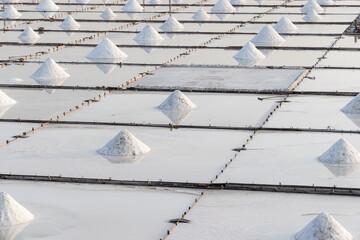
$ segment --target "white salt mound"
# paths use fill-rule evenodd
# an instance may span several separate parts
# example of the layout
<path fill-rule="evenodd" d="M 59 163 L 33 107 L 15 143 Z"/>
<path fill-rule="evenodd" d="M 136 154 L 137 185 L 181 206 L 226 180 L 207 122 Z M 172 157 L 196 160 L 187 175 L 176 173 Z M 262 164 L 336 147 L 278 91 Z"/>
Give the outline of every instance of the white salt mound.
<path fill-rule="evenodd" d="M 7 227 L 22 224 L 27 223 L 34 219 L 34 216 L 27 210 L 9 195 L 8 193 L 4 192 L 0 192 L 0 227 Z"/>
<path fill-rule="evenodd" d="M 316 22 L 322 19 L 322 17 L 318 15 L 318 13 L 314 10 L 312 10 L 308 12 L 303 18 L 303 20 L 307 21 L 308 22 Z"/>
<path fill-rule="evenodd" d="M 172 94 L 167 97 L 158 107 L 158 109 L 169 111 L 176 111 L 191 110 L 196 108 L 196 105 L 180 91 L 179 90 L 175 90 Z"/>
<path fill-rule="evenodd" d="M 111 140 L 104 146 L 96 152 L 100 154 L 112 156 L 118 156 L 127 157 L 145 154 L 149 152 L 150 152 L 151 149 L 134 136 L 127 130 L 123 130 Z"/>
<path fill-rule="evenodd" d="M 317 0 L 317 3 L 320 5 L 333 5 L 334 3 L 334 1 L 330 0 Z"/>
<path fill-rule="evenodd" d="M 71 76 L 67 73 L 66 73 L 64 69 L 53 60 L 49 58 L 45 60 L 45 61 L 36 71 L 33 75 L 29 77 L 35 80 L 46 80 L 65 79 Z"/>
<path fill-rule="evenodd" d="M 301 12 L 306 13 L 311 12 L 309 11 L 313 10 L 319 13 L 319 12 L 323 12 L 324 11 L 322 7 L 315 1 L 317 0 L 310 0 L 301 8 Z"/>
<path fill-rule="evenodd" d="M 22 14 L 18 12 L 14 6 L 10 5 L 3 11 L 3 12 L 0 16 L 5 19 L 7 18 L 8 19 L 16 19 L 20 18 Z"/>
<path fill-rule="evenodd" d="M 237 54 L 233 56 L 233 58 L 243 60 L 249 60 L 264 59 L 265 57 L 255 46 L 255 45 L 250 42 L 246 43 Z"/>
<path fill-rule="evenodd" d="M 40 37 L 28 24 L 24 30 L 19 36 L 18 38 L 23 42 L 28 43 L 33 43 L 37 41 Z"/>
<path fill-rule="evenodd" d="M 324 154 L 319 157 L 319 161 L 320 161 L 327 164 L 349 164 L 360 163 L 360 154 L 355 147 L 352 146 L 347 140 L 343 139 L 339 139 L 336 143 L 331 146 Z"/>
<path fill-rule="evenodd" d="M 43 0 L 36 6 L 36 10 L 41 11 L 55 11 L 59 10 L 59 7 L 51 0 Z"/>
<path fill-rule="evenodd" d="M 128 12 L 133 12 L 142 11 L 143 9 L 143 7 L 135 0 L 129 0 L 126 4 L 122 9 L 123 11 Z"/>
<path fill-rule="evenodd" d="M 205 12 L 201 7 L 192 17 L 195 21 L 205 21 L 210 19 L 211 17 L 210 15 Z"/>
<path fill-rule="evenodd" d="M 295 26 L 291 21 L 291 20 L 286 17 L 282 17 L 278 22 L 273 28 L 279 33 L 290 33 L 295 31 L 298 30 L 298 27 Z"/>
<path fill-rule="evenodd" d="M 82 4 L 86 4 L 90 2 L 90 0 L 76 0 L 77 3 Z"/>
<path fill-rule="evenodd" d="M 12 78 L 8 80 L 8 83 L 11 84 L 18 84 L 22 82 L 23 82 L 23 80 L 19 78 Z"/>
<path fill-rule="evenodd" d="M 360 114 L 360 94 L 357 94 L 348 104 L 341 109 L 342 112 L 347 113 L 356 114 Z"/>
<path fill-rule="evenodd" d="M 247 1 L 245 0 L 232 0 L 229 2 L 233 5 L 242 5 L 247 4 Z"/>
<path fill-rule="evenodd" d="M 121 61 L 128 57 L 129 56 L 122 51 L 110 40 L 108 38 L 104 38 L 91 52 L 86 55 L 86 58 L 93 59 L 118 59 Z"/>
<path fill-rule="evenodd" d="M 11 98 L 6 94 L 2 91 L 0 89 L 0 107 L 10 106 L 11 105 L 16 104 L 16 101 L 15 100 Z M 1 201 L 0 203 L 1 205 Z M 1 222 L 0 224 L 1 226 Z"/>
<path fill-rule="evenodd" d="M 136 36 L 134 39 L 135 41 L 140 42 L 155 42 L 162 41 L 163 39 L 163 38 L 152 26 L 148 25 L 146 25 Z"/>
<path fill-rule="evenodd" d="M 231 4 L 228 0 L 218 0 L 218 1 L 211 9 L 212 12 L 217 13 L 231 13 L 236 11 L 236 10 Z"/>
<path fill-rule="evenodd" d="M 76 30 L 80 28 L 80 24 L 75 21 L 69 14 L 65 19 L 59 26 L 61 29 L 66 30 Z"/>
<path fill-rule="evenodd" d="M 285 40 L 285 39 L 280 36 L 274 29 L 274 28 L 269 25 L 267 25 L 262 28 L 262 30 L 250 41 L 256 45 L 266 45 L 271 46 L 280 44 L 286 41 Z"/>
<path fill-rule="evenodd" d="M 298 233 L 295 236 L 295 240 L 352 240 L 354 239 L 352 235 L 338 222 L 332 216 L 327 213 L 321 213 L 307 225 Z"/>
<path fill-rule="evenodd" d="M 116 15 L 108 6 L 101 15 L 100 13 L 100 17 L 104 19 L 105 20 L 111 20 L 115 18 L 116 16 Z"/>
<path fill-rule="evenodd" d="M 184 27 L 177 19 L 172 16 L 171 16 L 159 27 L 165 32 L 169 32 L 180 31 L 184 29 Z"/>

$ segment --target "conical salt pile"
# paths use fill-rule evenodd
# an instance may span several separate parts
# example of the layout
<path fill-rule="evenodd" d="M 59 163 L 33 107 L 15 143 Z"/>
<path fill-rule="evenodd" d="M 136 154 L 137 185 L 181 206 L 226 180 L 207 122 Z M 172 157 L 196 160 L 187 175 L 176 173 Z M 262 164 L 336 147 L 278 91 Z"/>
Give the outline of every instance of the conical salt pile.
<path fill-rule="evenodd" d="M 20 18 L 22 14 L 17 11 L 16 8 L 11 5 L 9 5 L 3 12 L 0 16 L 4 19 L 16 19 Z"/>
<path fill-rule="evenodd" d="M 119 59 L 120 62 L 129 56 L 123 52 L 110 40 L 108 38 L 104 38 L 91 52 L 86 55 L 86 58 L 93 59 Z"/>
<path fill-rule="evenodd" d="M 255 45 L 250 42 L 247 43 L 247 44 L 243 46 L 239 52 L 235 55 L 234 54 L 233 58 L 243 60 L 251 60 L 264 59 L 265 57 L 255 46 Z"/>
<path fill-rule="evenodd" d="M 41 11 L 55 11 L 59 10 L 59 7 L 51 0 L 43 0 L 36 6 L 36 10 Z"/>
<path fill-rule="evenodd" d="M 80 28 L 80 24 L 78 23 L 69 15 L 70 16 L 67 16 L 63 22 L 59 25 L 60 28 L 64 30 L 76 30 Z"/>
<path fill-rule="evenodd" d="M 356 114 L 360 114 L 360 94 L 357 94 L 348 104 L 341 109 L 341 111 L 345 113 Z"/>
<path fill-rule="evenodd" d="M 210 15 L 205 12 L 201 7 L 192 17 L 195 21 L 205 21 L 210 19 L 211 17 Z"/>
<path fill-rule="evenodd" d="M 148 25 L 146 25 L 136 36 L 134 39 L 136 42 L 141 43 L 155 43 L 159 42 L 163 40 L 163 38 L 152 26 Z"/>
<path fill-rule="evenodd" d="M 159 27 L 165 32 L 169 32 L 180 31 L 184 29 L 184 27 L 177 19 L 172 16 L 171 16 Z"/>
<path fill-rule="evenodd" d="M 104 146 L 96 152 L 100 154 L 112 156 L 117 156 L 128 157 L 145 154 L 149 152 L 150 152 L 151 149 L 146 145 L 134 136 L 127 130 L 123 130 L 111 140 Z"/>
<path fill-rule="evenodd" d="M 11 105 L 16 104 L 16 101 L 15 100 L 11 98 L 6 94 L 2 91 L 0 89 L 0 107 L 10 106 Z M 0 215 L 1 217 L 1 213 Z M 1 226 L 1 222 L 0 224 Z"/>
<path fill-rule="evenodd" d="M 317 0 L 317 3 L 322 6 L 325 5 L 333 5 L 334 3 L 334 1 L 330 0 Z"/>
<path fill-rule="evenodd" d="M 297 28 L 287 17 L 282 17 L 278 22 L 273 28 L 279 33 L 290 33 L 295 31 L 298 30 L 298 26 Z"/>
<path fill-rule="evenodd" d="M 231 5 L 242 5 L 247 4 L 247 1 L 245 0 L 232 0 L 230 1 Z"/>
<path fill-rule="evenodd" d="M 8 193 L 4 192 L 0 192 L 0 227 L 7 227 L 22 224 L 27 223 L 34 219 L 34 216 L 27 210 L 9 195 Z"/>
<path fill-rule="evenodd" d="M 313 10 L 319 13 L 319 12 L 323 12 L 323 8 L 315 1 L 317 0 L 310 0 L 301 8 L 301 12 L 306 13 L 311 12 L 309 11 Z"/>
<path fill-rule="evenodd" d="M 236 11 L 236 10 L 231 4 L 228 0 L 218 0 L 218 1 L 211 9 L 212 12 L 217 13 L 231 13 Z"/>
<path fill-rule="evenodd" d="M 322 17 L 318 15 L 318 13 L 314 10 L 312 10 L 308 12 L 303 18 L 303 20 L 307 21 L 308 22 L 316 22 L 322 19 Z"/>
<path fill-rule="evenodd" d="M 105 20 L 111 20 L 115 18 L 116 16 L 116 15 L 108 6 L 101 15 L 100 13 L 100 17 L 104 19 Z"/>
<path fill-rule="evenodd" d="M 336 143 L 331 146 L 324 154 L 319 157 L 319 161 L 320 161 L 327 164 L 349 164 L 360 163 L 360 154 L 348 141 L 343 139 L 339 139 Z"/>
<path fill-rule="evenodd" d="M 40 37 L 28 24 L 24 30 L 19 36 L 18 38 L 23 42 L 26 43 L 33 43 L 37 41 Z"/>
<path fill-rule="evenodd" d="M 122 9 L 123 11 L 128 12 L 134 12 L 143 11 L 143 7 L 135 0 L 128 0 L 128 2 L 126 4 Z"/>
<path fill-rule="evenodd" d="M 158 109 L 170 111 L 174 111 L 191 110 L 196 108 L 196 105 L 180 91 L 179 90 L 175 90 L 172 94 L 167 97 L 158 107 Z"/>
<path fill-rule="evenodd" d="M 36 71 L 33 75 L 29 77 L 35 80 L 48 80 L 65 79 L 69 77 L 70 77 L 70 75 L 64 71 L 64 69 L 53 60 L 49 58 L 45 60 L 45 61 Z"/>
<path fill-rule="evenodd" d="M 253 43 L 258 46 L 266 45 L 267 46 L 273 46 L 278 45 L 284 42 L 286 40 L 280 36 L 274 29 L 274 28 L 269 25 L 267 25 L 262 28 L 262 30 L 250 41 Z"/>
<path fill-rule="evenodd" d="M 330 214 L 326 213 L 321 213 L 307 225 L 298 233 L 295 236 L 295 240 L 352 240 L 354 239 L 352 235 L 338 222 Z"/>

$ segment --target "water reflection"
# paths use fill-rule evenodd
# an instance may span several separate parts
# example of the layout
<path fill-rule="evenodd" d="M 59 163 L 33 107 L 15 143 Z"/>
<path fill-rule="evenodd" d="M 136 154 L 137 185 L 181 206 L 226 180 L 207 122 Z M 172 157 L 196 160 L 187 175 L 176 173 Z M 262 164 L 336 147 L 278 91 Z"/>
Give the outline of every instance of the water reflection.
<path fill-rule="evenodd" d="M 172 110 L 166 110 L 160 109 L 161 112 L 165 115 L 175 124 L 180 124 L 190 115 L 193 110 L 193 109 L 176 110 L 170 111 Z"/>
<path fill-rule="evenodd" d="M 331 173 L 337 177 L 345 176 L 349 176 L 350 175 L 358 168 L 358 164 L 327 164 L 323 163 L 323 164 Z"/>
<path fill-rule="evenodd" d="M 116 156 L 102 155 L 101 153 L 101 156 L 108 160 L 110 162 L 114 164 L 122 164 L 127 163 L 131 164 L 138 163 L 144 158 L 144 155 L 139 155 L 123 157 L 121 156 Z"/>
<path fill-rule="evenodd" d="M 0 227 L 0 239 L 3 240 L 11 240 L 15 239 L 15 237 L 29 224 L 22 224 L 18 225 L 9 227 Z"/>

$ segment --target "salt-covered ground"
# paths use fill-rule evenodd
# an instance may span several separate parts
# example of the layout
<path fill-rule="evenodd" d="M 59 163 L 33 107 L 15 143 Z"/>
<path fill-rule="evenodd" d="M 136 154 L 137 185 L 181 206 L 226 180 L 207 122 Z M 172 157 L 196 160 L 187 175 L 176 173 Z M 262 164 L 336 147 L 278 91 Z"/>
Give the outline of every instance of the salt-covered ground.
<path fill-rule="evenodd" d="M 68 0 L 56 0 L 60 9 L 54 21 L 45 20 L 34 4 L 13 5 L 23 15 L 12 23 L 3 20 L 0 28 L 10 26 L 9 30 L 1 29 L 0 58 L 1 62 L 0 77 L 1 90 L 18 103 L 11 105 L 4 99 L 0 99 L 0 173 L 101 178 L 127 180 L 193 182 L 284 184 L 359 187 L 359 164 L 334 165 L 321 163 L 318 158 L 338 140 L 344 137 L 353 147 L 334 151 L 333 155 L 359 156 L 360 144 L 358 133 L 312 132 L 292 132 L 291 128 L 358 131 L 360 120 L 357 114 L 347 115 L 340 111 L 353 97 L 334 94 L 337 92 L 358 92 L 358 39 L 344 34 L 331 51 L 322 59 L 327 50 L 359 14 L 360 4 L 355 1 L 336 1 L 334 6 L 326 7 L 319 22 L 305 22 L 300 8 L 308 1 L 290 1 L 283 6 L 284 1 L 247 1 L 247 5 L 227 13 L 216 14 L 211 11 L 217 0 L 210 0 L 202 3 L 192 0 L 182 0 L 181 5 L 171 6 L 173 15 L 185 28 L 176 34 L 165 33 L 161 26 L 169 16 L 169 6 L 145 6 L 145 11 L 129 14 L 122 10 L 123 3 L 103 6 L 100 0 L 89 1 L 96 8 L 70 14 L 80 25 L 79 31 L 65 32 L 59 26 L 70 11 L 79 11 L 92 5 L 68 4 Z M 116 186 L 26 182 L 13 182 L 4 179 L 0 183 L 0 191 L 6 191 L 36 217 L 26 228 L 0 229 L 0 240 L 115 239 L 165 239 L 218 239 L 290 239 L 321 212 L 328 212 L 357 239 L 360 235 L 356 199 L 352 197 L 236 191 L 207 191 L 198 199 L 202 190 L 132 188 Z M 252 66 L 232 58 L 267 25 L 273 26 L 283 17 L 290 19 L 299 28 L 291 35 L 283 35 L 285 41 L 277 48 L 272 49 L 274 42 L 266 43 L 255 56 L 264 56 Z M 85 57 L 106 37 L 129 57 L 106 59 L 95 56 L 96 62 Z M 35 45 L 23 45 L 18 37 L 28 24 L 41 36 Z M 133 40 L 148 23 L 160 34 L 152 32 L 156 40 L 140 43 Z M 42 78 L 35 80 L 33 74 L 49 57 L 60 65 L 41 72 Z M 285 95 L 273 94 L 277 90 L 289 90 L 290 85 L 295 91 L 311 91 L 312 95 L 290 94 L 280 106 Z M 182 88 L 186 98 L 178 92 L 164 106 L 170 110 L 156 108 L 177 88 Z M 72 112 L 58 119 L 72 124 L 52 123 L 41 126 L 39 119 L 47 121 L 61 116 L 71 108 Z M 112 21 L 105 21 L 100 16 L 108 6 L 117 14 Z M 201 8 L 210 15 L 201 24 L 192 17 Z M 181 217 L 185 211 L 190 223 L 171 224 L 167 220 Z M 75 108 L 104 93 L 110 93 L 80 110 Z M 118 137 L 111 141 L 124 128 L 137 139 Z M 135 82 L 122 87 L 127 91 L 108 91 L 103 88 L 121 86 L 131 80 Z M 79 42 L 56 51 L 44 52 L 58 45 Z M 59 89 L 39 89 L 37 85 L 56 85 Z M 249 127 L 270 127 L 277 131 L 257 130 Z M 248 90 L 253 93 L 224 93 L 224 91 Z M 101 52 L 113 57 L 118 55 L 103 48 Z M 120 126 L 132 123 L 144 124 L 148 126 Z M 25 138 L 12 138 L 32 130 Z M 306 69 L 312 70 L 309 75 L 302 79 Z M 251 57 L 253 52 L 245 52 L 242 56 Z M 113 30 L 101 36 L 95 34 Z M 65 79 L 63 70 L 71 76 Z M 186 112 L 188 105 L 195 109 Z M 145 154 L 128 157 L 139 152 Z M 109 156 L 115 152 L 121 156 Z M 358 110 L 355 103 L 351 109 Z M 46 29 L 42 34 L 38 28 Z"/>

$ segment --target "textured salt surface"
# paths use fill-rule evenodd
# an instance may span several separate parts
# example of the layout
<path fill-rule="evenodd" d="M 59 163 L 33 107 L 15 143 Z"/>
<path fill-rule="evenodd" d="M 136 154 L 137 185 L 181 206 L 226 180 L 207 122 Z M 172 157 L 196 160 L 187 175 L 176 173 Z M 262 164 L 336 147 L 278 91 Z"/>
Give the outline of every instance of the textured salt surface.
<path fill-rule="evenodd" d="M 16 101 L 15 100 L 11 98 L 6 94 L 2 91 L 0 89 L 0 107 L 3 107 L 12 105 L 16 103 Z"/>
<path fill-rule="evenodd" d="M 175 17 L 171 16 L 159 27 L 165 32 L 167 32 L 180 31 L 184 29 L 184 27 Z"/>
<path fill-rule="evenodd" d="M 0 227 L 7 227 L 22 224 L 27 223 L 34 219 L 34 216 L 27 210 L 9 195 L 8 193 L 4 192 L 0 192 Z"/>
<path fill-rule="evenodd" d="M 231 13 L 236 11 L 236 10 L 231 4 L 228 0 L 218 0 L 215 5 L 211 8 L 211 11 L 215 13 Z"/>
<path fill-rule="evenodd" d="M 324 11 L 322 7 L 314 0 L 310 0 L 301 8 L 301 12 L 306 13 L 311 12 L 309 11 L 313 10 L 319 13 L 319 12 L 323 12 Z"/>
<path fill-rule="evenodd" d="M 179 90 L 175 90 L 172 94 L 165 99 L 158 107 L 160 109 L 165 110 L 178 111 L 187 110 L 191 109 L 191 110 L 196 108 L 196 105 L 180 91 Z"/>
<path fill-rule="evenodd" d="M 279 33 L 290 33 L 295 31 L 298 30 L 298 26 L 297 28 L 287 17 L 282 17 L 278 22 L 273 28 Z"/>
<path fill-rule="evenodd" d="M 129 157 L 138 155 L 142 155 L 149 152 L 150 148 L 134 136 L 127 130 L 123 130 L 111 140 L 104 146 L 96 152 L 100 154 L 114 156 Z"/>
<path fill-rule="evenodd" d="M 210 19 L 211 17 L 210 15 L 205 12 L 201 7 L 192 17 L 195 21 L 205 21 Z"/>
<path fill-rule="evenodd" d="M 360 94 L 357 94 L 348 104 L 341 109 L 342 112 L 347 113 L 356 114 L 360 114 Z"/>
<path fill-rule="evenodd" d="M 135 0 L 129 0 L 126 4 L 122 9 L 123 11 L 128 12 L 135 12 L 142 11 L 143 9 L 143 7 Z"/>
<path fill-rule="evenodd" d="M 0 16 L 5 19 L 5 18 L 12 19 L 16 19 L 20 18 L 22 14 L 17 11 L 16 8 L 11 5 L 7 7 Z"/>
<path fill-rule="evenodd" d="M 55 11 L 59 10 L 59 7 L 51 0 L 43 0 L 36 6 L 36 10 L 41 11 Z"/>
<path fill-rule="evenodd" d="M 128 55 L 121 51 L 112 41 L 107 38 L 104 38 L 91 52 L 86 55 L 86 58 L 93 59 L 117 59 L 118 61 L 122 61 L 128 57 Z"/>
<path fill-rule="evenodd" d="M 18 38 L 23 42 L 26 43 L 35 43 L 40 37 L 28 24 L 24 30 L 19 36 Z"/>
<path fill-rule="evenodd" d="M 276 32 L 272 26 L 268 25 L 267 25 L 262 28 L 262 30 L 250 41 L 253 43 L 257 46 L 267 45 L 269 46 L 273 46 L 278 45 L 286 41 Z"/>
<path fill-rule="evenodd" d="M 352 240 L 354 239 L 350 233 L 338 222 L 332 216 L 327 213 L 321 213 L 304 228 L 300 232 L 295 235 L 295 240 Z"/>
<path fill-rule="evenodd" d="M 104 19 L 105 20 L 111 20 L 115 18 L 116 16 L 116 15 L 108 6 L 101 15 L 100 13 L 100 17 Z"/>
<path fill-rule="evenodd" d="M 303 21 L 304 20 L 308 22 L 316 22 L 322 19 L 322 17 L 318 15 L 318 14 L 315 10 L 311 10 L 303 17 Z"/>
<path fill-rule="evenodd" d="M 70 77 L 70 75 L 66 73 L 64 69 L 53 60 L 51 58 L 47 58 L 44 63 L 38 68 L 34 74 L 29 77 L 35 80 L 40 80 L 65 79 L 69 77 Z"/>
<path fill-rule="evenodd" d="M 80 28 L 80 24 L 78 23 L 69 15 L 70 16 L 67 16 L 63 22 L 59 25 L 60 28 L 64 30 L 78 30 Z"/>
<path fill-rule="evenodd" d="M 319 161 L 320 161 L 327 164 L 349 164 L 360 163 L 360 154 L 347 140 L 343 139 L 339 139 L 336 143 L 331 146 L 324 154 L 319 157 Z"/>

